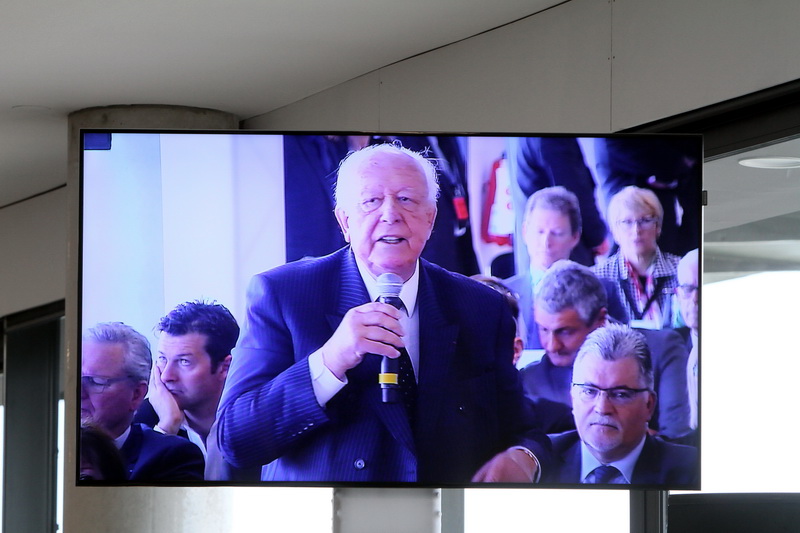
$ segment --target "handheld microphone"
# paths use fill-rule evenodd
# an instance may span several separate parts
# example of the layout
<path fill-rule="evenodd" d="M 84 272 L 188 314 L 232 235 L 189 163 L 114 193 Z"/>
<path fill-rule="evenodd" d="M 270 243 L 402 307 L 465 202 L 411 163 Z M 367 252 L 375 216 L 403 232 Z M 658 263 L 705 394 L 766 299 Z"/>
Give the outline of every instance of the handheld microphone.
<path fill-rule="evenodd" d="M 382 403 L 395 403 L 400 401 L 401 397 L 399 385 L 399 359 L 383 356 L 381 364 L 381 368 L 378 379 L 382 392 Z M 387 303 L 401 310 L 403 304 L 399 297 L 400 292 L 404 281 L 397 275 L 393 273 L 383 273 L 377 279 L 377 286 L 379 294 L 378 301 L 383 303 Z"/>

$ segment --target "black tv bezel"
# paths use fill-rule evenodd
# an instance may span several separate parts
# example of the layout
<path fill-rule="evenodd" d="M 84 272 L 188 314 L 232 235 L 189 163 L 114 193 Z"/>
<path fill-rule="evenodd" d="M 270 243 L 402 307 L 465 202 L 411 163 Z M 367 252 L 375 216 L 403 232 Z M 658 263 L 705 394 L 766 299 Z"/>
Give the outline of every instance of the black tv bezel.
<path fill-rule="evenodd" d="M 241 130 L 162 128 L 83 128 L 79 132 L 80 141 L 78 211 L 78 261 L 77 300 L 78 314 L 76 318 L 78 335 L 77 343 L 78 367 L 80 373 L 81 333 L 87 325 L 83 322 L 84 228 L 85 197 L 84 190 L 84 160 L 85 150 L 84 143 L 87 135 L 96 134 L 108 135 L 112 138 L 116 134 L 153 135 L 230 135 L 234 136 L 339 135 L 397 136 L 402 135 L 509 138 L 524 137 L 574 138 L 579 139 L 616 138 L 696 138 L 699 143 L 698 165 L 704 163 L 704 149 L 703 136 L 695 133 L 649 133 L 639 132 L 617 133 L 525 132 L 497 132 L 407 131 L 401 132 L 334 130 Z M 697 486 L 636 484 L 632 485 L 590 485 L 575 483 L 547 483 L 529 484 L 507 483 L 465 483 L 461 484 L 382 482 L 356 483 L 330 481 L 308 482 L 286 482 L 282 481 L 252 482 L 206 480 L 198 481 L 127 481 L 119 482 L 79 480 L 80 461 L 76 461 L 75 468 L 76 486 L 153 486 L 176 487 L 313 487 L 352 488 L 494 488 L 613 490 L 696 490 L 700 488 L 700 481 Z M 74 451 L 79 451 L 80 408 L 75 414 L 76 440 L 66 446 L 75 446 Z M 702 454 L 701 437 L 702 419 L 698 425 L 697 444 L 698 452 Z M 698 273 L 701 289 L 697 297 L 702 310 L 702 267 Z M 698 197 L 703 198 L 702 177 L 696 185 Z M 702 223 L 695 229 L 697 241 L 702 242 Z M 81 398 L 80 381 L 78 377 L 76 388 L 77 399 Z M 699 264 L 702 265 L 703 251 L 701 243 L 699 247 Z M 703 200 L 697 207 L 702 221 L 702 208 L 705 204 Z M 698 459 L 698 480 L 703 476 Z M 702 352 L 698 372 L 702 372 Z M 698 396 L 702 406 L 702 388 Z M 702 339 L 702 323 L 699 333 Z"/>

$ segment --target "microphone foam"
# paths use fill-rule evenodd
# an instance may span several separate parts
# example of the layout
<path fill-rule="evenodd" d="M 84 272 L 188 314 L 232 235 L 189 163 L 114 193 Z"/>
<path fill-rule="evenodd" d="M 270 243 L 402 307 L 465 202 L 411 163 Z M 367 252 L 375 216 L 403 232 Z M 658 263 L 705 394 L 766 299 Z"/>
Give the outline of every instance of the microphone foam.
<path fill-rule="evenodd" d="M 399 296 L 403 283 L 402 278 L 396 274 L 387 272 L 378 276 L 377 281 L 377 286 L 379 294 L 384 297 L 395 297 Z"/>

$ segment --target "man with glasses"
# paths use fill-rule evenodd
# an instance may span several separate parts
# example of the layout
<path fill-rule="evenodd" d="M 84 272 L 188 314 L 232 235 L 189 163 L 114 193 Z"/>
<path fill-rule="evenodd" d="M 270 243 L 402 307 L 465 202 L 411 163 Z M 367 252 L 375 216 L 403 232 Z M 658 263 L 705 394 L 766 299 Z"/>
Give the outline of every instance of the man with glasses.
<path fill-rule="evenodd" d="M 147 393 L 152 362 L 149 342 L 131 327 L 121 323 L 101 323 L 90 329 L 83 335 L 81 390 L 81 421 L 83 425 L 93 426 L 104 431 L 111 437 L 126 459 L 130 480 L 141 481 L 202 479 L 204 468 L 203 454 L 198 447 L 186 440 L 175 436 L 161 434 L 145 425 L 132 423 L 134 415 Z"/>
<path fill-rule="evenodd" d="M 574 364 L 570 395 L 577 429 L 551 437 L 558 464 L 546 481 L 567 483 L 654 485 L 687 488 L 698 487 L 698 451 L 692 447 L 669 443 L 648 434 L 648 422 L 654 413 L 657 397 L 654 389 L 654 375 L 648 347 L 642 334 L 622 324 L 609 324 L 592 332 L 581 346 Z"/>
<path fill-rule="evenodd" d="M 699 307 L 698 303 L 699 289 L 699 253 L 697 248 L 686 254 L 679 263 L 677 269 L 678 286 L 676 293 L 682 319 L 686 327 L 678 329 L 685 337 L 689 354 L 687 365 L 687 384 L 689 397 L 690 415 L 690 426 L 693 431 L 698 427 L 698 354 Z"/>
<path fill-rule="evenodd" d="M 545 353 L 540 360 L 530 364 L 519 371 L 526 395 L 535 401 L 545 431 L 552 433 L 574 428 L 574 421 L 570 411 L 571 403 L 570 386 L 573 364 L 579 350 L 590 333 L 608 322 L 608 309 L 615 306 L 607 295 L 609 288 L 586 267 L 565 259 L 553 264 L 543 277 L 534 296 L 536 327 Z M 688 422 L 689 410 L 687 400 L 685 371 L 686 353 L 680 335 L 670 330 L 641 330 L 653 354 L 655 389 L 660 399 L 660 406 L 655 412 L 651 426 L 653 432 L 671 438 L 682 437 L 689 432 Z"/>

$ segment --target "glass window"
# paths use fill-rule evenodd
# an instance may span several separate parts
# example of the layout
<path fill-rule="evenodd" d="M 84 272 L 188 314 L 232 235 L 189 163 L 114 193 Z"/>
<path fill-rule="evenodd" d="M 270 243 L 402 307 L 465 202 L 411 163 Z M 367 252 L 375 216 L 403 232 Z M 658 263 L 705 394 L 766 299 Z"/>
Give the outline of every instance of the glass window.
<path fill-rule="evenodd" d="M 790 139 L 765 145 L 707 162 L 704 167 L 708 204 L 705 210 L 704 283 L 702 298 L 701 395 L 702 459 L 702 492 L 771 492 L 796 491 L 800 466 L 793 458 L 796 454 L 791 425 L 795 417 L 792 379 L 800 369 L 794 334 L 798 323 L 797 303 L 800 299 L 800 171 L 784 158 L 800 156 L 800 139 Z M 742 165 L 742 160 L 765 158 L 755 165 L 773 165 L 779 168 L 756 168 Z M 754 463 L 752 450 L 758 450 L 758 464 Z"/>

